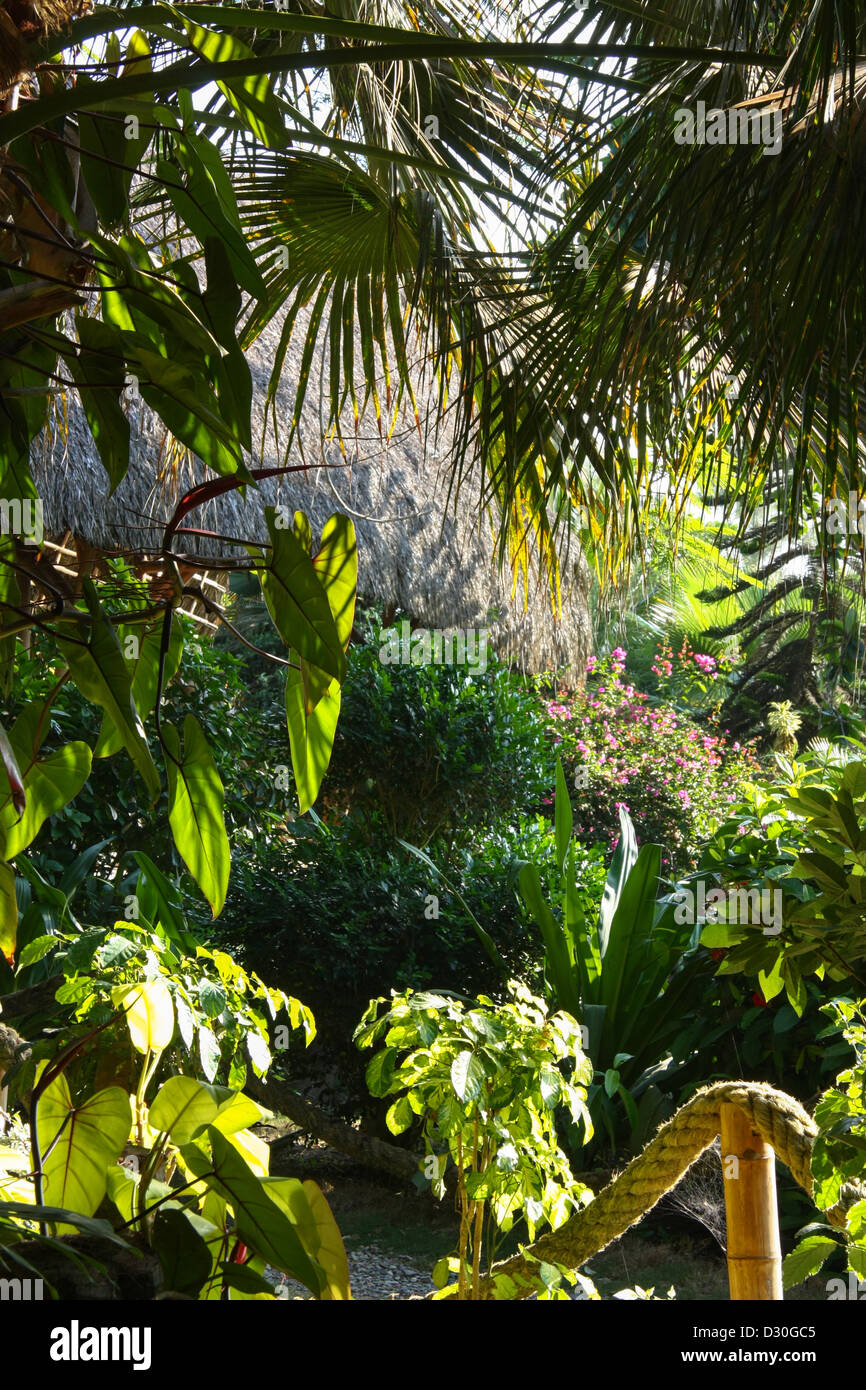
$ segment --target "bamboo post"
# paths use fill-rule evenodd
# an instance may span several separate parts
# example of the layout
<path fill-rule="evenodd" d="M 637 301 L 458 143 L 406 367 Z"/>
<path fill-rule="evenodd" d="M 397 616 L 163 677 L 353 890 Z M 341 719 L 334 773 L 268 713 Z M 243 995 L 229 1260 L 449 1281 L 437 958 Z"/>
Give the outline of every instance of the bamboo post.
<path fill-rule="evenodd" d="M 753 1130 L 747 1117 L 736 1104 L 721 1103 L 721 1146 L 727 1226 L 727 1263 L 731 1301 L 759 1300 L 778 1301 L 783 1300 L 781 1252 L 777 1206 L 773 1149 Z"/>

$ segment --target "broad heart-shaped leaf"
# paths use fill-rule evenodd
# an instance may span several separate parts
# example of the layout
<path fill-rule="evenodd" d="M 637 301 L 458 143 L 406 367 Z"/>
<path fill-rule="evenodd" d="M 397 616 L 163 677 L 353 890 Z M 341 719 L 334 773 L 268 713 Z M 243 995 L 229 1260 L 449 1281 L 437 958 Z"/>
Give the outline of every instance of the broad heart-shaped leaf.
<path fill-rule="evenodd" d="M 351 1299 L 348 1263 L 341 1234 L 329 1205 L 318 1185 L 309 1180 L 302 1182 L 289 1178 L 268 1178 L 263 1180 L 264 1189 L 286 1212 L 297 1230 L 306 1249 L 325 1271 L 328 1285 L 321 1294 L 322 1300 L 337 1301 Z"/>
<path fill-rule="evenodd" d="M 90 749 L 82 742 L 72 742 L 39 760 L 34 744 L 34 735 L 43 711 L 42 702 L 34 702 L 24 708 L 10 731 L 9 741 L 22 775 L 28 803 L 20 819 L 8 783 L 0 789 L 0 859 L 10 860 L 28 846 L 35 837 L 47 817 L 66 806 L 80 791 L 90 772 L 92 760 Z M 45 732 L 46 719 L 41 732 Z"/>
<path fill-rule="evenodd" d="M 355 529 L 350 517 L 336 512 L 324 523 L 318 550 L 313 557 L 313 564 L 327 595 L 340 643 L 343 649 L 347 648 L 353 625 L 357 588 L 358 562 Z"/>
<path fill-rule="evenodd" d="M 311 711 L 307 713 L 303 672 L 291 667 L 287 672 L 286 695 L 286 711 L 293 769 L 301 815 L 314 804 L 330 761 L 341 704 L 341 685 L 336 679 L 330 681 L 328 690 Z"/>
<path fill-rule="evenodd" d="M 211 1272 L 213 1259 L 207 1244 L 185 1213 L 176 1207 L 163 1207 L 155 1214 L 151 1242 L 160 1262 L 166 1290 L 184 1294 L 194 1299 Z"/>
<path fill-rule="evenodd" d="M 172 725 L 163 725 L 169 795 L 169 821 L 177 849 L 210 905 L 214 917 L 218 916 L 225 902 L 230 868 L 230 849 L 223 816 L 224 792 L 221 780 L 201 726 L 193 715 L 187 713 L 184 723 L 184 751 L 182 757 L 177 732 Z"/>
<path fill-rule="evenodd" d="M 112 1087 L 99 1091 L 80 1104 L 73 1104 L 65 1075 L 61 1074 L 45 1091 L 38 1101 L 37 1125 L 45 1178 L 44 1194 L 47 1203 L 90 1216 L 98 1209 L 106 1190 L 108 1168 L 117 1161 L 129 1137 L 132 1121 L 130 1097 L 121 1087 Z"/>
<path fill-rule="evenodd" d="M 0 724 L 0 754 L 13 805 L 20 817 L 26 808 L 26 793 L 23 776 L 18 765 L 16 756 L 4 727 Z"/>
<path fill-rule="evenodd" d="M 174 1031 L 175 1018 L 172 997 L 165 981 L 162 976 L 131 985 L 116 986 L 110 993 L 115 1006 L 124 1010 L 132 1044 L 141 1053 L 162 1051 L 170 1044 Z"/>
<path fill-rule="evenodd" d="M 118 627 L 117 634 L 130 677 L 133 700 L 142 721 L 153 711 L 156 699 L 162 638 L 162 623 L 145 631 L 140 627 Z M 168 684 L 179 668 L 183 647 L 183 632 L 180 622 L 173 622 L 164 667 L 164 686 Z M 114 755 L 123 745 L 122 739 L 113 722 L 105 718 L 94 752 L 94 757 L 100 758 Z M 135 644 L 130 644 L 129 638 L 136 638 Z"/>
<path fill-rule="evenodd" d="M 0 951 L 11 966 L 13 962 L 17 941 L 18 913 L 14 871 L 8 863 L 0 863 Z"/>
<path fill-rule="evenodd" d="M 152 757 L 141 720 L 132 697 L 131 683 L 116 632 L 103 611 L 91 580 L 84 579 L 83 586 L 92 620 L 89 640 L 86 646 L 57 639 L 75 682 L 86 699 L 102 707 L 118 730 L 122 742 L 155 802 L 161 789 L 160 776 Z"/>
<path fill-rule="evenodd" d="M 212 1162 L 195 1143 L 182 1149 L 182 1156 L 190 1170 L 228 1202 L 234 1215 L 237 1237 L 270 1264 L 297 1279 L 318 1298 L 327 1282 L 325 1273 L 312 1259 L 304 1247 L 287 1215 L 268 1194 L 263 1180 L 254 1174 L 231 1143 L 212 1125 L 206 1131 L 211 1146 Z"/>
<path fill-rule="evenodd" d="M 274 507 L 266 507 L 265 515 L 272 546 L 270 561 L 260 572 L 262 589 L 269 612 L 286 646 L 342 684 L 347 664 L 327 595 L 311 558 L 291 528 L 279 526 Z"/>
<path fill-rule="evenodd" d="M 164 1083 L 149 1110 L 149 1122 L 154 1129 L 168 1133 L 172 1143 L 179 1147 L 189 1142 L 198 1131 L 211 1124 L 227 1135 L 259 1122 L 266 1113 L 251 1098 L 221 1086 L 204 1083 L 189 1077 L 173 1076 Z"/>

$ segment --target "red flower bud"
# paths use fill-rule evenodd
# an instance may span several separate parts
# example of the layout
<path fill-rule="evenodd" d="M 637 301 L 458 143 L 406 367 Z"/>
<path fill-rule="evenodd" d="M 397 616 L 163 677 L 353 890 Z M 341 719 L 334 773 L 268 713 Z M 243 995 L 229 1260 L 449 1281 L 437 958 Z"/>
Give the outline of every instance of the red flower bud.
<path fill-rule="evenodd" d="M 759 990 L 752 994 L 752 1003 L 758 1007 L 763 1007 L 767 1006 L 767 1001 Z"/>

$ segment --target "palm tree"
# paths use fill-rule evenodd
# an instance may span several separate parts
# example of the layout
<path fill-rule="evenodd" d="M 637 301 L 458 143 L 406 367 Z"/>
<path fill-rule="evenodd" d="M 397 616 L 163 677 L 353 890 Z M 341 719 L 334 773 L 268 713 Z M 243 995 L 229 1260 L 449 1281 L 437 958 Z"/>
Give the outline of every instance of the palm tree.
<path fill-rule="evenodd" d="M 863 185 L 865 64 L 861 61 L 866 15 L 863 6 L 830 3 L 691 0 L 674 5 L 591 3 L 581 37 L 620 45 L 611 75 L 629 83 L 629 93 L 594 124 L 572 126 L 550 169 L 571 188 L 561 224 L 540 242 L 520 292 L 502 300 L 493 337 L 500 341 L 519 323 L 523 336 L 516 362 L 490 348 L 487 358 L 500 368 L 499 390 L 482 398 L 476 426 L 495 489 L 506 502 L 542 466 L 546 501 L 566 496 L 579 506 L 602 494 L 608 543 L 634 534 L 659 474 L 672 481 L 676 511 L 693 487 L 724 486 L 746 526 L 776 466 L 783 468 L 792 531 L 801 512 L 820 512 L 825 499 L 858 487 L 863 457 L 864 286 L 861 266 L 866 219 Z M 548 0 L 535 20 L 538 34 L 567 34 L 582 16 L 570 0 Z M 680 143 L 691 119 L 696 142 L 699 101 L 708 133 L 707 113 L 724 112 L 725 143 Z M 765 134 L 757 143 L 728 143 L 731 134 Z M 576 244 L 585 246 L 587 269 L 575 265 Z M 509 442 L 501 459 L 492 448 L 501 438 Z"/>

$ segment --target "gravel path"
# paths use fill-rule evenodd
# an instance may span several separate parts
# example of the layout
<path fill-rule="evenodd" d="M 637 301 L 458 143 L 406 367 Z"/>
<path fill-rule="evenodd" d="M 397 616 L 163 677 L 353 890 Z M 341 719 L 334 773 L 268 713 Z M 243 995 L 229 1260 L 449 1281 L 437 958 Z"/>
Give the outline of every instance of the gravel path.
<path fill-rule="evenodd" d="M 433 1289 L 429 1270 L 405 1257 L 400 1257 L 373 1244 L 355 1246 L 351 1239 L 346 1239 L 346 1246 L 352 1294 L 355 1301 L 402 1301 L 414 1296 L 424 1296 Z M 277 1297 L 295 1300 L 310 1300 L 310 1294 L 294 1281 L 284 1278 Z M 278 1278 L 277 1271 L 269 1270 L 270 1277 Z"/>

